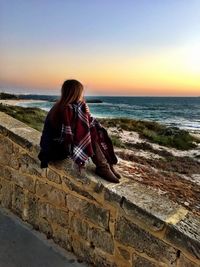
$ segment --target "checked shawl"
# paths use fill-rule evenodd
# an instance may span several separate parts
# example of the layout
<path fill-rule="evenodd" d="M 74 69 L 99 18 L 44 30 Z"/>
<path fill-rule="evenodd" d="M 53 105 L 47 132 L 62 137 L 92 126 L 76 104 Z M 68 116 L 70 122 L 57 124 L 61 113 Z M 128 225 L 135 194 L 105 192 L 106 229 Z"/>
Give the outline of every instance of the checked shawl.
<path fill-rule="evenodd" d="M 79 101 L 67 105 L 64 110 L 62 127 L 61 132 L 61 139 L 71 150 L 71 157 L 79 166 L 83 166 L 88 159 L 94 155 L 93 146 L 93 142 L 98 142 L 102 150 L 108 161 L 113 164 L 117 164 L 117 159 L 114 152 L 111 140 L 108 135 L 106 130 L 102 126 L 95 118 L 91 116 L 88 105 L 83 101 Z"/>

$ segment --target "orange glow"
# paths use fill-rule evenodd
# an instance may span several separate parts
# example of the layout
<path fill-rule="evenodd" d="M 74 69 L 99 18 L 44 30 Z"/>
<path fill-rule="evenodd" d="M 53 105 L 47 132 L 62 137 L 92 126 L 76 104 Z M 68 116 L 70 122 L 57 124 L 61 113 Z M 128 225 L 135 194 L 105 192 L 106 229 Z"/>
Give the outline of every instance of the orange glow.
<path fill-rule="evenodd" d="M 45 53 L 38 51 L 34 54 L 29 55 L 23 51 L 14 51 L 8 56 L 2 60 L 3 62 L 0 72 L 0 79 L 5 83 L 36 89 L 59 89 L 64 80 L 70 78 L 75 78 L 81 81 L 85 86 L 86 90 L 86 94 L 94 93 L 104 95 L 180 95 L 200 96 L 200 56 L 197 44 L 194 46 L 177 47 L 160 51 L 154 51 L 151 55 L 147 53 L 135 56 L 131 53 L 126 55 L 120 55 L 116 53 L 110 54 L 105 53 L 98 56 L 93 53 L 83 55 L 80 51 L 75 54 L 66 52 L 61 49 L 58 52 L 54 53 L 47 49 Z"/>

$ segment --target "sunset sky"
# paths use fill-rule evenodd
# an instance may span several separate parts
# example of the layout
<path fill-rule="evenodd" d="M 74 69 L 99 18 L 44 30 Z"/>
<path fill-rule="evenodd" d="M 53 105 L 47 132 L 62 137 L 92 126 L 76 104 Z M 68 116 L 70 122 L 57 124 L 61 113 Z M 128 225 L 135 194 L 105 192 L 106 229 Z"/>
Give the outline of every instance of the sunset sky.
<path fill-rule="evenodd" d="M 84 84 L 86 95 L 122 95 L 145 96 L 200 96 L 200 0 L 0 0 L 0 91 L 17 92 L 59 94 L 61 85 L 65 79 L 73 78 L 79 80 Z"/>

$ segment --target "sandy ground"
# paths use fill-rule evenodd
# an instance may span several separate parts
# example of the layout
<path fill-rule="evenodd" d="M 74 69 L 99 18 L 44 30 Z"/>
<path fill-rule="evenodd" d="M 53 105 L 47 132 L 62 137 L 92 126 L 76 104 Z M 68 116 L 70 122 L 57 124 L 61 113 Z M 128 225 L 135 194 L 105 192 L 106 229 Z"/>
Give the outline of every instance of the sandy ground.
<path fill-rule="evenodd" d="M 140 138 L 138 133 L 136 132 L 131 132 L 124 130 L 119 131 L 116 127 L 113 127 L 108 129 L 108 133 L 111 135 L 115 135 L 119 138 L 125 143 L 127 142 L 130 143 L 134 144 L 141 143 L 145 143 L 143 142 L 150 144 L 155 151 L 149 151 L 144 149 L 132 148 L 133 149 L 115 148 L 116 153 L 117 152 L 124 151 L 125 154 L 133 154 L 137 157 L 141 157 L 147 159 L 159 159 L 159 158 L 164 160 L 164 157 L 160 156 L 156 151 L 166 151 L 172 154 L 173 156 L 178 157 L 189 157 L 195 159 L 195 161 L 199 163 L 200 165 L 200 158 L 195 157 L 198 155 L 200 156 L 200 144 L 194 149 L 186 150 L 182 151 L 174 148 L 165 147 L 158 144 L 152 143 L 150 141 Z M 130 161 L 120 159 L 119 165 L 121 169 L 122 171 L 123 169 L 123 173 L 126 172 L 125 169 L 127 169 L 127 174 L 126 175 L 131 177 L 134 174 L 129 170 L 139 164 L 135 164 L 137 163 Z M 178 174 L 183 180 L 191 181 L 192 182 L 198 186 L 200 186 L 200 173 L 194 173 L 190 175 Z M 154 168 L 150 168 L 154 171 L 156 171 L 156 169 Z M 200 137 L 200 133 L 195 135 Z M 141 171 L 141 166 L 139 168 Z M 176 180 L 174 176 L 174 181 Z M 139 176 L 141 175 L 140 173 Z"/>
<path fill-rule="evenodd" d="M 182 157 L 186 156 L 193 157 L 197 154 L 200 154 L 200 143 L 197 148 L 188 150 L 181 151 L 174 148 L 170 148 L 162 146 L 158 144 L 152 143 L 139 137 L 139 134 L 136 132 L 132 132 L 124 130 L 119 131 L 118 129 L 114 127 L 112 129 L 111 126 L 108 130 L 109 134 L 115 135 L 119 137 L 120 138 L 122 142 L 126 143 L 126 142 L 135 144 L 138 143 L 142 143 L 144 142 L 150 144 L 154 149 L 159 150 L 164 150 L 169 152 L 173 154 L 172 155 L 176 156 L 180 156 Z M 158 155 L 149 151 L 140 150 L 139 148 L 138 152 L 136 152 L 138 156 L 142 156 L 147 158 L 151 158 L 152 157 L 157 158 L 162 157 Z M 190 134 L 200 138 L 200 132 L 196 132 L 198 133 L 190 133 Z"/>
<path fill-rule="evenodd" d="M 148 187 L 156 189 L 159 193 L 164 195 L 193 212 L 200 215 L 200 205 L 199 201 L 200 191 L 200 174 L 198 170 L 195 174 L 191 166 L 191 173 L 184 174 L 184 172 L 176 172 L 170 170 L 170 163 L 173 167 L 173 162 L 169 163 L 169 171 L 165 168 L 161 169 L 158 162 L 158 168 L 154 165 L 149 164 L 150 161 L 157 161 L 165 162 L 165 157 L 159 155 L 158 151 L 165 151 L 170 152 L 173 156 L 183 158 L 184 163 L 184 157 L 192 158 L 196 163 L 200 165 L 200 158 L 195 156 L 200 155 L 200 143 L 197 148 L 183 151 L 174 148 L 170 148 L 155 144 L 141 138 L 137 132 L 131 132 L 124 130 L 119 131 L 119 129 L 113 127 L 108 129 L 109 134 L 115 135 L 125 143 L 127 142 L 132 144 L 143 143 L 149 143 L 155 151 L 150 151 L 140 148 L 115 148 L 115 151 L 118 157 L 118 163 L 115 168 L 126 178 L 143 184 Z M 133 160 L 124 160 L 122 154 L 130 155 L 134 155 Z M 135 161 L 135 157 L 141 160 Z M 180 161 L 180 171 L 181 169 L 181 159 Z"/>
<path fill-rule="evenodd" d="M 0 102 L 1 104 L 10 105 L 17 105 L 21 103 L 34 103 L 39 102 L 37 103 L 42 102 L 47 102 L 44 100 L 31 100 L 31 99 L 29 100 L 25 99 L 15 100 L 11 99 L 13 100 L 9 99 L 11 100 L 1 100 L 0 98 Z"/>

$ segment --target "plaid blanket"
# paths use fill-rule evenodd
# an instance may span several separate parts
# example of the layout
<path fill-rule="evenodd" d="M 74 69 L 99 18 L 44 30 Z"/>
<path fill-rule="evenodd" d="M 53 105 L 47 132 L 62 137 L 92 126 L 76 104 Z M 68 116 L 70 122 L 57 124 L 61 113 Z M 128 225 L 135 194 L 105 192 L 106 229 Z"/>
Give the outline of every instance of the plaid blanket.
<path fill-rule="evenodd" d="M 117 159 L 115 155 L 111 139 L 110 139 L 106 130 L 97 120 L 97 119 L 91 116 L 88 105 L 84 101 L 79 101 L 74 103 L 68 104 L 65 109 L 61 131 L 60 141 L 65 143 L 71 151 L 71 156 L 75 163 L 76 163 L 80 166 L 84 166 L 86 161 L 94 154 L 93 149 L 93 142 L 98 142 L 105 156 L 110 164 L 117 164 Z"/>

